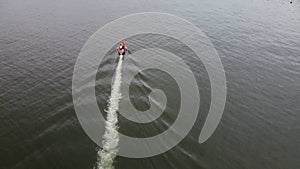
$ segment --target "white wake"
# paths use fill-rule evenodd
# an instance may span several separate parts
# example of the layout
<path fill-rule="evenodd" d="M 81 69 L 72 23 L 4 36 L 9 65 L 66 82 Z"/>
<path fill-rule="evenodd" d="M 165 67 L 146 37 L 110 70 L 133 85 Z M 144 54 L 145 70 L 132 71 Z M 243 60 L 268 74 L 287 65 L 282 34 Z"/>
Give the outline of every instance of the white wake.
<path fill-rule="evenodd" d="M 105 123 L 105 132 L 103 136 L 103 140 L 102 143 L 103 147 L 101 151 L 100 149 L 97 154 L 98 154 L 97 161 L 95 168 L 100 169 L 114 169 L 113 163 L 116 156 L 118 150 L 119 136 L 117 123 L 118 121 L 117 111 L 119 107 L 119 101 L 121 97 L 120 89 L 121 83 L 121 71 L 122 67 L 123 57 L 124 56 L 120 55 L 119 61 L 116 69 L 115 76 L 112 86 L 111 96 L 108 103 L 107 116 L 107 120 Z"/>

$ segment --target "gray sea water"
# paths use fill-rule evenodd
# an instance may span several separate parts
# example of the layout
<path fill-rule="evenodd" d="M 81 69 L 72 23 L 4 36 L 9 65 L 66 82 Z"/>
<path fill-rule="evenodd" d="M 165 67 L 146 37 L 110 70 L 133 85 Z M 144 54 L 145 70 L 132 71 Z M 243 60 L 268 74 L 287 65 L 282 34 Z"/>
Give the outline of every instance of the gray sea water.
<path fill-rule="evenodd" d="M 300 1 L 294 0 L 292 4 L 287 0 L 225 0 L 214 1 L 208 0 L 162 1 L 154 0 L 150 1 L 140 0 L 124 1 L 92 0 L 85 1 L 73 0 L 32 0 L 28 1 L 16 0 L 0 0 L 0 162 L 0 169 L 92 169 L 96 162 L 97 146 L 82 129 L 75 112 L 72 99 L 72 78 L 75 62 L 82 47 L 90 36 L 102 26 L 118 18 L 132 13 L 153 11 L 173 14 L 185 19 L 196 25 L 208 36 L 218 52 L 225 70 L 227 81 L 227 102 L 221 122 L 212 137 L 203 144 L 198 144 L 198 137 L 208 111 L 211 97 L 208 76 L 203 64 L 187 60 L 192 63 L 195 75 L 200 84 L 201 101 L 199 114 L 194 126 L 186 138 L 170 151 L 151 158 L 134 159 L 117 156 L 115 164 L 115 169 L 242 169 L 300 169 L 300 24 Z M 156 70 L 146 70 L 142 73 L 137 75 L 130 88 L 131 101 L 138 110 L 146 110 L 150 107 L 147 96 L 153 88 L 159 88 L 165 91 L 168 98 L 168 106 L 164 115 L 152 123 L 138 124 L 128 121 L 125 117 L 119 116 L 119 132 L 136 137 L 146 137 L 158 134 L 166 130 L 174 122 L 178 108 L 178 88 L 166 73 Z M 111 81 L 117 62 L 115 62 L 116 54 L 113 49 L 107 55 L 99 68 L 96 81 L 96 94 L 99 107 L 104 115 L 111 88 Z M 146 34 L 124 39 L 133 53 L 146 46 L 177 50 L 176 54 L 188 59 L 191 53 L 178 42 L 158 35 Z"/>

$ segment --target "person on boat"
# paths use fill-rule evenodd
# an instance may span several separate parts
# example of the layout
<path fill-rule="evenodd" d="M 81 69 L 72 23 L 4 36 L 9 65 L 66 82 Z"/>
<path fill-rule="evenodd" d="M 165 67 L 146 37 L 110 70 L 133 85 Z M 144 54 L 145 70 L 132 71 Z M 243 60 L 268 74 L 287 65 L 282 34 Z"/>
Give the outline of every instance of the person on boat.
<path fill-rule="evenodd" d="M 127 51 L 127 47 L 126 47 L 124 42 L 121 42 L 118 48 L 117 49 L 119 55 L 125 55 L 126 51 Z"/>

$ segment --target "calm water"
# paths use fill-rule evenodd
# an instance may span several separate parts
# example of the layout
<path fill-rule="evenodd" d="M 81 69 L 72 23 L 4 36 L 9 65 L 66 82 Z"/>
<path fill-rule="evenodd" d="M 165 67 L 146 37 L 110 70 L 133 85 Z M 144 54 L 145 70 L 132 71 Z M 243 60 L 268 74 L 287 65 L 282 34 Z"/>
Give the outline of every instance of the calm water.
<path fill-rule="evenodd" d="M 191 22 L 203 30 L 211 40 L 220 55 L 226 73 L 227 83 L 227 102 L 221 123 L 211 138 L 203 144 L 198 144 L 197 140 L 209 108 L 210 98 L 210 86 L 207 73 L 201 62 L 193 62 L 190 51 L 175 40 L 157 35 L 146 34 L 125 39 L 133 53 L 145 47 L 160 47 L 167 50 L 182 48 L 178 52 L 191 66 L 200 85 L 201 99 L 200 113 L 192 130 L 180 144 L 168 152 L 151 158 L 137 159 L 116 157 L 116 169 L 175 169 L 239 169 L 243 168 L 276 169 L 300 169 L 300 7 L 300 1 L 295 1 L 291 4 L 285 0 L 235 0 L 213 1 L 207 0 L 200 2 L 191 0 L 166 2 L 156 1 L 127 1 L 117 2 L 92 0 L 83 3 L 77 0 L 54 1 L 36 0 L 27 1 L 15 0 L 0 0 L 0 57 L 1 61 L 0 96 L 0 168 L 7 169 L 13 168 L 72 169 L 91 169 L 95 165 L 97 146 L 85 133 L 80 125 L 73 107 L 71 86 L 74 66 L 80 50 L 88 38 L 100 27 L 113 20 L 128 14 L 139 12 L 154 11 L 170 13 L 181 17 Z M 176 117 L 178 101 L 178 88 L 166 73 L 155 70 L 148 70 L 136 76 L 131 87 L 132 102 L 138 110 L 147 110 L 149 106 L 146 95 L 154 88 L 162 88 L 170 99 L 165 115 L 151 124 L 137 125 L 120 116 L 120 132 L 130 136 L 145 137 L 158 134 L 167 129 Z M 96 83 L 96 92 L 99 108 L 104 112 L 111 87 L 111 81 L 116 65 L 114 51 L 110 50 L 99 68 Z"/>

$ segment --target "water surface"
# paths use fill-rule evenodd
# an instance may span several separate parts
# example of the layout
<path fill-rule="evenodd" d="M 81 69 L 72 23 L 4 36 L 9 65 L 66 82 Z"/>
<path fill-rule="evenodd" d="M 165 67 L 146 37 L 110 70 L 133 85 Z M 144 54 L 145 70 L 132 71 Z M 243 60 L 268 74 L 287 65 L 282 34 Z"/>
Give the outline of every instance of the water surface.
<path fill-rule="evenodd" d="M 199 27 L 211 40 L 218 52 L 226 72 L 227 84 L 227 101 L 222 120 L 212 137 L 202 145 L 197 140 L 209 108 L 210 98 L 210 86 L 206 70 L 200 62 L 194 62 L 192 53 L 180 43 L 173 39 L 156 35 L 147 34 L 125 39 L 133 52 L 148 47 L 160 47 L 167 50 L 180 48 L 177 54 L 184 58 L 190 65 L 200 86 L 201 102 L 199 114 L 195 126 L 184 140 L 170 151 L 155 157 L 140 159 L 116 157 L 116 169 L 139 168 L 152 169 L 156 168 L 171 169 L 181 168 L 196 169 L 221 169 L 245 168 L 296 169 L 300 168 L 300 103 L 300 2 L 295 0 L 292 4 L 283 0 L 249 0 L 199 1 L 195 0 L 177 1 L 141 1 L 117 2 L 92 0 L 86 2 L 69 0 L 59 1 L 33 0 L 29 1 L 13 0 L 0 0 L 0 57 L 1 61 L 0 96 L 0 146 L 0 168 L 16 169 L 23 168 L 52 168 L 92 169 L 96 161 L 97 145 L 85 134 L 78 121 L 73 106 L 71 91 L 73 69 L 80 50 L 88 38 L 100 27 L 113 20 L 131 13 L 151 11 L 171 13 L 187 20 Z M 131 87 L 132 102 L 139 111 L 149 109 L 147 95 L 153 88 L 162 88 L 170 99 L 169 105 L 161 118 L 152 123 L 143 125 L 135 124 L 120 116 L 120 132 L 131 136 L 145 137 L 161 133 L 175 120 L 178 109 L 178 89 L 171 77 L 159 70 L 147 70 L 136 76 Z M 111 87 L 111 81 L 116 65 L 114 52 L 109 52 L 99 68 L 96 85 L 96 92 L 99 108 L 104 112 Z"/>

